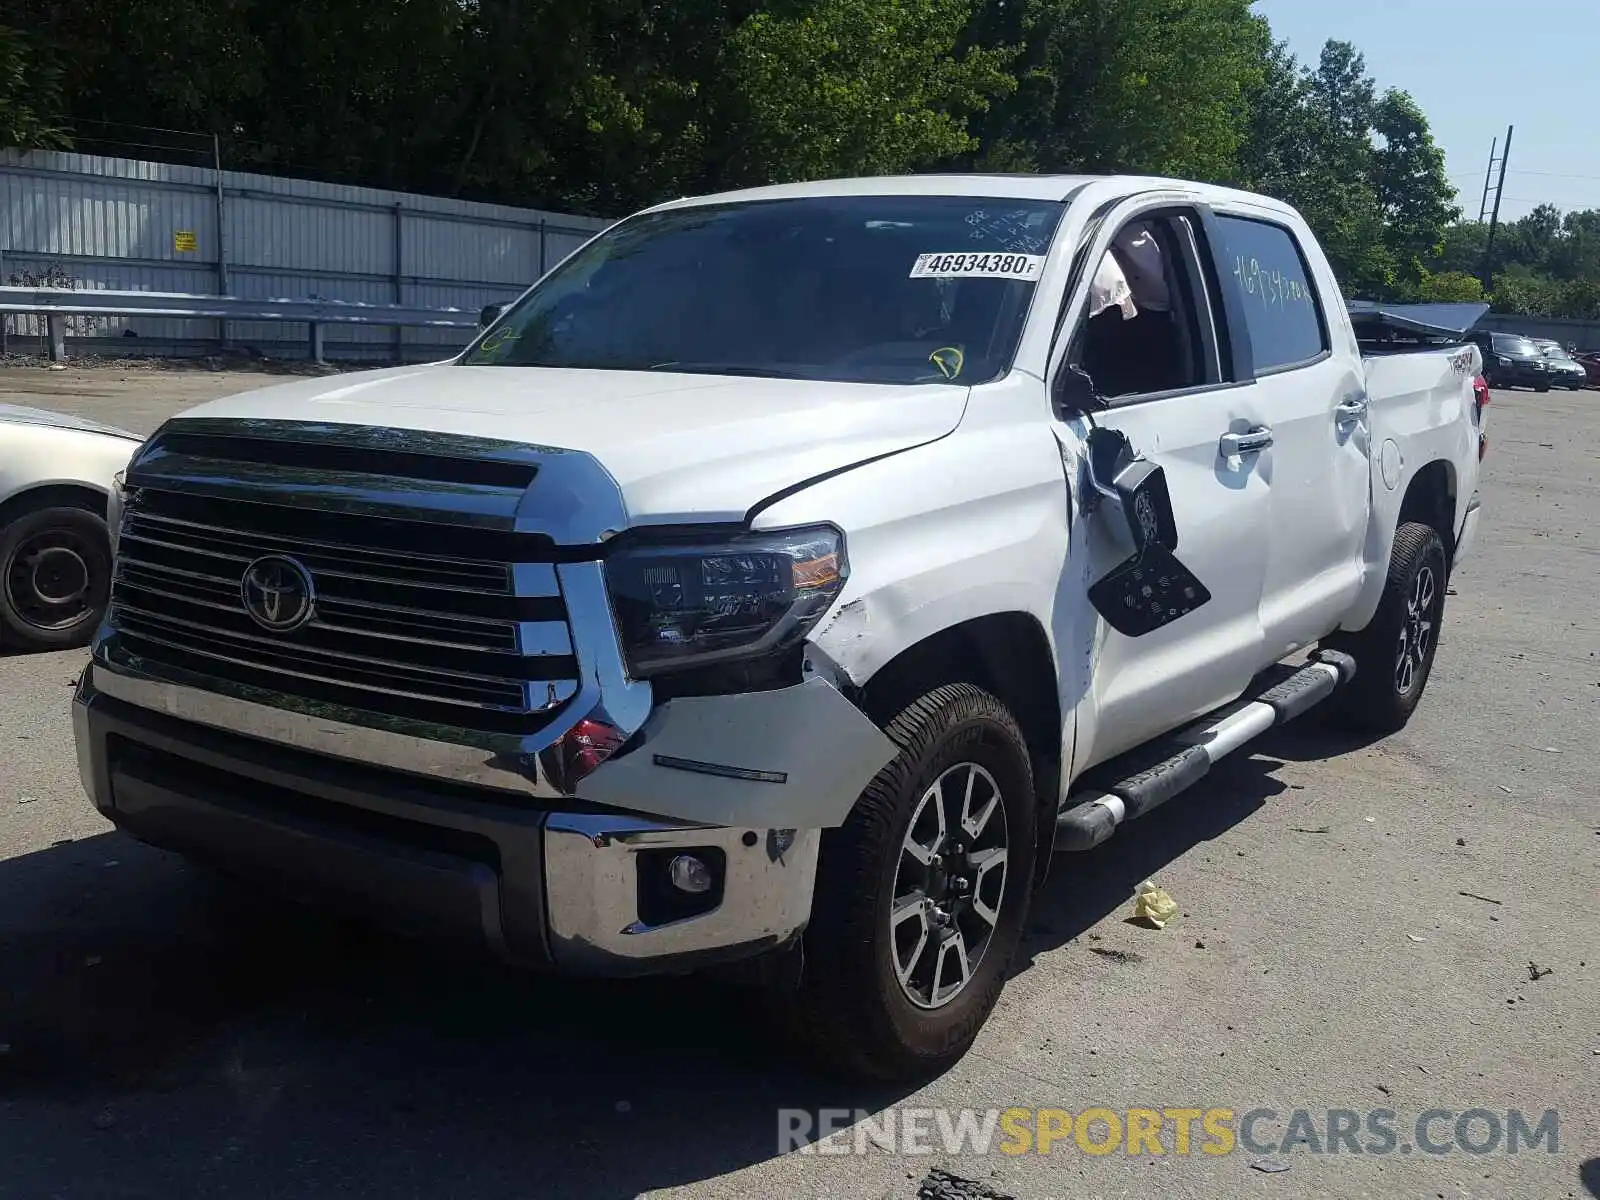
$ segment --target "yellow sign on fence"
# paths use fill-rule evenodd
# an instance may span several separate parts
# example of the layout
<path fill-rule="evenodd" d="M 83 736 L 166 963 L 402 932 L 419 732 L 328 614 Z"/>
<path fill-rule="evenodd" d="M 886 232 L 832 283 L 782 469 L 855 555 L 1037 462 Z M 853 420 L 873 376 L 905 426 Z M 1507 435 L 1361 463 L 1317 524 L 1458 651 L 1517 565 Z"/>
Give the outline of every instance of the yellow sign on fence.
<path fill-rule="evenodd" d="M 183 253 L 196 252 L 198 248 L 197 232 L 188 230 L 179 230 L 174 232 L 173 239 L 173 247 L 175 252 Z"/>

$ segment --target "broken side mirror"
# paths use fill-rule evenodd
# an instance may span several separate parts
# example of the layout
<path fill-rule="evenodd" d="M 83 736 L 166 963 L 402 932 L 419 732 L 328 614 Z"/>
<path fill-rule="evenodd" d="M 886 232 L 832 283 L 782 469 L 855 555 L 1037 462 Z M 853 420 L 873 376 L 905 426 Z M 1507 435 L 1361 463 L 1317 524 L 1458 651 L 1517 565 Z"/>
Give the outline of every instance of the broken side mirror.
<path fill-rule="evenodd" d="M 506 305 L 499 303 L 491 303 L 483 306 L 480 312 L 478 320 L 479 328 L 484 329 L 493 324 L 505 310 Z"/>
<path fill-rule="evenodd" d="M 1088 588 L 1088 598 L 1093 606 L 1112 628 L 1125 636 L 1137 638 L 1158 630 L 1209 602 L 1212 597 L 1201 581 L 1169 551 L 1157 544 L 1143 555 L 1129 558 Z"/>
<path fill-rule="evenodd" d="M 1175 516 L 1163 468 L 1137 455 L 1125 434 L 1118 430 L 1097 426 L 1089 433 L 1087 463 L 1090 483 L 1101 498 L 1111 502 L 1126 524 L 1137 556 L 1142 556 L 1151 546 L 1160 545 L 1170 552 L 1176 550 L 1178 542 Z"/>
<path fill-rule="evenodd" d="M 1137 459 L 1117 474 L 1112 486 L 1118 495 L 1121 509 L 1128 524 L 1137 555 L 1142 555 L 1151 548 L 1158 546 L 1169 552 L 1176 551 L 1178 540 L 1175 516 L 1163 468 L 1145 459 Z"/>
<path fill-rule="evenodd" d="M 1088 589 L 1089 601 L 1114 629 L 1126 636 L 1139 637 L 1163 627 L 1210 601 L 1210 592 L 1174 555 L 1178 542 L 1175 514 L 1162 467 L 1137 455 L 1123 432 L 1096 426 L 1088 437 L 1088 473 L 1093 489 L 1126 524 L 1135 553 Z"/>
<path fill-rule="evenodd" d="M 1068 363 L 1056 374 L 1054 404 L 1057 415 L 1063 419 L 1073 414 L 1101 411 L 1107 407 L 1103 397 L 1099 395 L 1092 378 L 1081 366 Z"/>

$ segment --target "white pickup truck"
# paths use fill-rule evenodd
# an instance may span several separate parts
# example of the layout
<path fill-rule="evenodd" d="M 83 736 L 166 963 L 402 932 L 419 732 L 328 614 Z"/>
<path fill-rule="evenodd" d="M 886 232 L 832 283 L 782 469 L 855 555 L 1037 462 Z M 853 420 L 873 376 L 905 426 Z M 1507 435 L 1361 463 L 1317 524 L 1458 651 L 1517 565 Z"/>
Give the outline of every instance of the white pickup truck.
<path fill-rule="evenodd" d="M 508 960 L 575 972 L 663 972 L 755 959 L 824 1051 L 854 1071 L 911 1078 L 942 1069 L 965 1052 L 994 1006 L 1050 854 L 1092 847 L 1198 779 L 1215 760 L 1315 704 L 1383 731 L 1404 725 L 1429 679 L 1449 578 L 1475 537 L 1485 392 L 1470 343 L 1365 356 L 1324 255 L 1294 210 L 1256 195 L 1165 179 L 972 176 L 849 180 L 774 187 L 667 203 L 614 225 L 555 268 L 449 362 L 291 383 L 212 403 L 167 422 L 133 458 L 115 500 L 116 570 L 110 607 L 73 705 L 82 780 L 99 810 L 133 836 L 307 894 L 362 906 L 391 924 L 484 945 Z"/>

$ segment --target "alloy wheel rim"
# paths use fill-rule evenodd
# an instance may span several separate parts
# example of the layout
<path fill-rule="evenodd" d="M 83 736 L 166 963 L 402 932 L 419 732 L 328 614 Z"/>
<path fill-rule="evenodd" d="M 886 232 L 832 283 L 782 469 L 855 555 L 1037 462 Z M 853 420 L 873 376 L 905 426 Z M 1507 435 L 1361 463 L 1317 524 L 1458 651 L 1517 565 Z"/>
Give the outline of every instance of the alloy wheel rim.
<path fill-rule="evenodd" d="M 1437 581 L 1432 566 L 1425 564 L 1416 575 L 1407 594 L 1407 606 L 1398 637 L 1394 677 L 1395 687 L 1400 696 L 1409 696 L 1424 674 L 1433 645 L 1437 622 L 1436 604 L 1438 597 Z"/>
<path fill-rule="evenodd" d="M 945 770 L 920 797 L 901 844 L 891 895 L 888 932 L 895 975 L 904 995 L 914 1006 L 930 1010 L 945 1007 L 964 991 L 974 977 L 999 925 L 1008 871 L 1008 827 L 999 787 L 990 771 L 973 762 L 961 762 Z"/>

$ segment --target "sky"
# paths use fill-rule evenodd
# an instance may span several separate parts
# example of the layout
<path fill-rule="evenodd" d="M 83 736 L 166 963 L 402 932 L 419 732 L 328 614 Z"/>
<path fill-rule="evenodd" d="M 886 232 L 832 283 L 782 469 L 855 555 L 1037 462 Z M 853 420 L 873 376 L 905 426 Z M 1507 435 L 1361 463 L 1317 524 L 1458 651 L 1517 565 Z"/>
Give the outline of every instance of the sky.
<path fill-rule="evenodd" d="M 1517 0 L 1513 3 L 1459 0 L 1256 0 L 1255 8 L 1303 62 L 1315 63 L 1323 43 L 1331 38 L 1349 41 L 1361 52 L 1380 90 L 1393 86 L 1411 93 L 1427 115 L 1436 141 L 1447 153 L 1447 172 L 1460 192 L 1457 201 L 1470 219 L 1478 215 L 1492 141 L 1504 142 L 1508 124 L 1514 127 L 1500 219 L 1516 220 L 1544 201 L 1563 209 L 1600 208 L 1600 0 Z"/>

